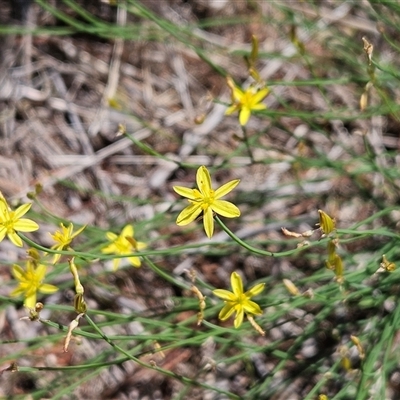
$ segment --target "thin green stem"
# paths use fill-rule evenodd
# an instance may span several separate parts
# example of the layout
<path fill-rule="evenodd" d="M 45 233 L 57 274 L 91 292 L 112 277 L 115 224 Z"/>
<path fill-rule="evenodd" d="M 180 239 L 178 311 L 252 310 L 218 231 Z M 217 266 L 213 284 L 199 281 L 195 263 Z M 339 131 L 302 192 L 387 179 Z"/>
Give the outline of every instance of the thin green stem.
<path fill-rule="evenodd" d="M 317 243 L 315 242 L 307 246 L 300 248 L 296 248 L 291 250 L 280 252 L 275 252 L 275 253 L 268 251 L 259 249 L 252 246 L 247 243 L 241 239 L 230 230 L 221 220 L 218 216 L 215 216 L 215 219 L 224 231 L 238 244 L 252 253 L 263 256 L 282 257 L 292 255 L 299 252 L 303 249 L 311 247 L 312 245 L 316 245 Z M 319 241 L 318 244 L 325 242 L 323 241 Z"/>
<path fill-rule="evenodd" d="M 246 127 L 241 125 L 242 130 L 245 144 L 252 164 L 256 161 L 255 160 L 251 148 L 249 141 L 249 137 L 248 136 Z"/>
<path fill-rule="evenodd" d="M 232 399 L 236 400 L 240 400 L 240 397 L 233 394 L 224 390 L 199 382 L 167 370 L 161 368 L 155 365 L 155 363 L 147 363 L 137 358 L 124 349 L 119 346 L 110 339 L 97 325 L 87 314 L 86 318 L 90 326 L 111 346 L 116 350 L 124 355 L 129 359 L 133 361 L 143 367 L 149 369 L 156 371 L 164 375 L 178 380 L 182 383 L 218 392 L 227 396 Z"/>
<path fill-rule="evenodd" d="M 143 259 L 150 267 L 153 271 L 157 273 L 160 277 L 169 282 L 183 289 L 190 290 L 190 286 L 182 282 L 168 274 L 168 273 L 160 268 L 149 259 L 148 257 L 144 256 Z"/>
<path fill-rule="evenodd" d="M 90 253 L 75 251 L 68 251 L 54 250 L 50 248 L 45 247 L 35 242 L 19 232 L 17 233 L 25 243 L 30 246 L 38 250 L 51 254 L 59 254 L 72 257 L 79 257 L 84 259 L 95 260 L 109 260 L 117 258 L 125 258 L 135 256 L 159 256 L 177 254 L 185 253 L 187 251 L 195 249 L 199 249 L 206 246 L 208 246 L 203 243 L 195 243 L 188 245 L 176 246 L 172 246 L 165 249 L 144 251 L 121 255 L 113 255 L 98 253 Z"/>
<path fill-rule="evenodd" d="M 255 254 L 261 255 L 264 256 L 274 256 L 273 252 L 265 251 L 261 250 L 251 246 L 242 240 L 231 231 L 221 220 L 218 216 L 215 216 L 215 219 L 224 231 L 237 243 L 244 248 Z"/>

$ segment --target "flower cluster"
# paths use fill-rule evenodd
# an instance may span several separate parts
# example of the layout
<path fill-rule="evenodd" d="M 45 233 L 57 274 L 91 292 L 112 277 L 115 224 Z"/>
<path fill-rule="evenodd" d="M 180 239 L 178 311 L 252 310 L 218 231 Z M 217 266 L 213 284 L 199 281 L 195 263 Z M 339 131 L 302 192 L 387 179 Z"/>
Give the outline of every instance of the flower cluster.
<path fill-rule="evenodd" d="M 204 166 L 200 166 L 197 171 L 196 178 L 197 188 L 192 189 L 180 186 L 173 186 L 175 192 L 188 199 L 190 204 L 179 213 L 176 222 L 179 226 L 185 226 L 202 216 L 205 233 L 208 238 L 212 238 L 214 231 L 214 215 L 218 214 L 224 217 L 233 218 L 240 216 L 240 209 L 232 203 L 221 198 L 231 192 L 239 183 L 239 179 L 231 180 L 214 190 L 208 169 Z M 214 289 L 213 294 L 223 300 L 225 304 L 218 316 L 223 322 L 235 314 L 234 323 L 236 329 L 242 325 L 245 315 L 251 324 L 259 333 L 264 334 L 263 329 L 254 321 L 254 317 L 262 314 L 262 308 L 251 299 L 263 291 L 265 284 L 261 283 L 254 286 L 248 290 L 244 292 L 242 279 L 237 272 L 232 272 L 231 277 L 232 292 L 224 289 Z M 58 290 L 56 286 L 44 283 L 47 268 L 40 260 L 36 252 L 31 250 L 31 258 L 27 261 L 25 269 L 18 265 L 13 265 L 12 274 L 19 284 L 16 289 L 12 291 L 11 296 L 23 296 L 25 306 L 34 310 L 38 293 L 51 294 Z M 113 267 L 114 271 L 118 269 L 122 258 L 126 258 L 133 267 L 141 267 L 141 257 L 134 254 L 146 248 L 146 244 L 135 239 L 133 225 L 127 224 L 119 234 L 107 231 L 106 236 L 108 243 L 101 248 L 101 253 L 113 256 Z M 16 245 L 20 247 L 24 244 L 18 232 L 31 232 L 38 229 L 36 222 L 22 217 L 29 211 L 31 204 L 22 205 L 14 211 L 10 208 L 3 196 L 0 196 L 0 241 L 6 236 Z M 323 235 L 332 238 L 328 243 L 328 258 L 326 262 L 327 267 L 334 270 L 338 282 L 343 283 L 343 264 L 341 258 L 337 253 L 338 239 L 330 236 L 336 229 L 334 220 L 323 211 L 319 210 L 320 221 L 319 225 Z M 72 251 L 71 242 L 86 228 L 84 226 L 75 231 L 72 222 L 67 227 L 61 222 L 60 229 L 50 235 L 56 243 L 50 248 L 54 253 L 53 264 L 57 263 L 61 256 L 59 252 L 66 250 Z M 86 304 L 83 298 L 83 287 L 80 282 L 76 266 L 72 257 L 69 261 L 71 271 L 74 277 L 76 291 L 75 308 L 81 317 L 86 311 Z M 205 298 L 197 287 L 193 285 L 192 290 L 199 299 L 200 312 L 198 316 L 199 324 L 203 319 L 206 305 Z M 297 237 L 309 237 L 313 232 L 307 232 L 300 234 L 283 229 L 285 235 Z M 298 290 L 294 291 L 292 285 L 288 289 L 297 294 Z M 72 324 L 71 333 L 77 321 Z M 219 224 L 224 228 L 222 222 L 218 219 Z"/>
<path fill-rule="evenodd" d="M 201 215 L 203 219 L 204 229 L 208 238 L 211 238 L 214 232 L 214 213 L 221 215 L 228 218 L 240 217 L 240 210 L 233 203 L 220 199 L 230 192 L 241 182 L 237 179 L 226 183 L 216 190 L 213 190 L 209 171 L 205 166 L 201 166 L 197 171 L 196 178 L 197 188 L 193 189 L 179 186 L 173 186 L 175 192 L 188 199 L 190 205 L 181 211 L 176 220 L 177 225 L 184 226 L 194 221 Z M 264 289 L 264 284 L 259 284 L 244 293 L 243 288 L 243 284 L 240 276 L 234 271 L 231 276 L 231 282 L 233 293 L 223 289 L 217 289 L 213 291 L 214 295 L 223 299 L 225 303 L 225 305 L 219 314 L 219 319 L 223 321 L 227 319 L 234 313 L 236 313 L 234 323 L 235 329 L 241 326 L 245 314 L 250 322 L 257 331 L 264 335 L 264 331 L 257 325 L 252 316 L 263 314 L 258 304 L 250 300 L 254 296 L 260 293 Z M 204 298 L 201 296 L 203 307 L 200 312 L 201 316 L 204 308 Z"/>
<path fill-rule="evenodd" d="M 215 219 L 228 234 L 228 230 L 216 215 L 228 218 L 237 218 L 242 214 L 236 205 L 222 198 L 230 193 L 239 183 L 239 179 L 232 180 L 215 189 L 213 188 L 210 173 L 204 165 L 198 168 L 196 175 L 197 188 L 190 188 L 174 185 L 173 190 L 188 200 L 189 205 L 180 212 L 176 220 L 177 226 L 184 226 L 196 220 L 202 219 L 206 236 L 211 239 L 214 233 Z M 237 87 L 232 78 L 228 77 L 227 83 L 231 91 L 231 104 L 226 111 L 227 115 L 238 112 L 240 125 L 245 126 L 253 112 L 266 109 L 266 105 L 261 102 L 269 94 L 269 90 L 261 80 L 255 65 L 258 57 L 258 39 L 253 35 L 251 56 L 247 58 L 249 74 L 255 82 L 246 89 Z M 225 304 L 218 316 L 223 321 L 235 313 L 234 327 L 241 327 L 245 314 L 250 322 L 260 333 L 264 332 L 255 322 L 252 317 L 263 314 L 260 306 L 250 299 L 263 291 L 264 284 L 259 284 L 245 292 L 240 275 L 234 271 L 231 276 L 232 292 L 216 288 L 214 295 L 223 299 Z M 65 224 L 60 222 L 60 228 L 50 235 L 55 243 L 50 248 L 48 253 L 53 254 L 52 265 L 59 263 L 64 252 L 71 256 L 68 261 L 73 276 L 76 294 L 74 304 L 79 317 L 71 323 L 65 346 L 67 348 L 73 331 L 82 315 L 86 314 L 86 303 L 83 297 L 83 288 L 74 259 L 78 255 L 71 246 L 72 241 L 84 231 L 85 225 L 74 231 L 73 223 Z M 47 267 L 34 250 L 30 250 L 31 256 L 24 269 L 18 265 L 13 265 L 12 274 L 19 284 L 11 296 L 24 296 L 24 303 L 29 309 L 38 310 L 42 307 L 36 307 L 36 300 L 38 293 L 49 294 L 59 290 L 56 286 L 44 283 Z M 106 232 L 107 243 L 103 244 L 100 250 L 102 254 L 111 256 L 114 272 L 119 268 L 122 259 L 126 259 L 134 267 L 141 267 L 141 256 L 140 251 L 146 248 L 146 244 L 135 239 L 133 226 L 129 223 L 118 233 Z M 25 237 L 18 232 L 32 232 L 39 229 L 38 223 L 23 217 L 31 209 L 31 204 L 24 204 L 13 211 L 0 193 L 0 242 L 7 236 L 14 245 L 22 248 Z M 200 311 L 198 315 L 198 324 L 203 320 L 206 303 L 206 298 L 196 286 L 192 284 L 192 292 L 198 297 Z M 120 134 L 127 134 L 121 124 Z"/>
<path fill-rule="evenodd" d="M 222 198 L 230 193 L 240 183 L 239 179 L 230 180 L 214 190 L 210 173 L 206 166 L 202 165 L 196 170 L 196 187 L 173 186 L 173 190 L 186 199 L 190 204 L 180 212 L 176 220 L 177 226 L 185 226 L 196 220 L 202 219 L 205 233 L 209 239 L 213 238 L 215 221 L 217 221 L 224 231 L 247 249 L 251 247 L 245 244 L 228 229 L 217 215 L 227 218 L 237 218 L 242 214 L 236 205 Z M 257 72 L 256 65 L 258 54 L 258 39 L 253 35 L 251 55 L 246 58 L 249 76 L 255 81 L 244 90 L 236 85 L 231 77 L 227 77 L 227 84 L 231 92 L 231 103 L 226 110 L 227 115 L 238 112 L 239 122 L 246 134 L 245 126 L 248 122 L 252 113 L 266 109 L 266 105 L 262 103 L 270 91 Z M 239 328 L 242 324 L 245 316 L 254 328 L 264 336 L 264 330 L 255 322 L 254 317 L 262 314 L 261 306 L 251 299 L 263 291 L 265 284 L 260 282 L 245 292 L 241 276 L 237 272 L 233 272 L 230 277 L 232 291 L 217 288 L 212 293 L 224 301 L 224 305 L 217 316 L 222 322 L 234 315 L 234 327 Z M 55 243 L 51 247 L 49 252 L 53 254 L 53 264 L 59 263 L 63 251 L 71 252 L 73 256 L 68 261 L 74 282 L 75 290 L 74 307 L 79 316 L 71 323 L 65 344 L 65 350 L 80 318 L 85 315 L 87 306 L 83 296 L 84 291 L 74 259 L 76 254 L 71 246 L 72 241 L 84 231 L 85 225 L 75 231 L 72 223 L 65 225 L 61 222 L 60 229 L 50 234 Z M 12 274 L 18 282 L 17 288 L 11 292 L 11 296 L 23 295 L 25 306 L 36 310 L 37 293 L 51 294 L 58 290 L 56 286 L 44 283 L 46 268 L 35 251 L 31 249 L 31 256 L 24 269 L 18 265 L 12 265 Z M 135 239 L 134 225 L 128 224 L 119 233 L 107 232 L 106 237 L 108 242 L 103 244 L 100 250 L 102 254 L 111 256 L 103 259 L 112 259 L 113 270 L 117 271 L 122 259 L 126 259 L 133 266 L 137 268 L 141 266 L 141 256 L 140 251 L 146 248 L 146 244 Z M 39 229 L 38 223 L 23 217 L 31 208 L 31 204 L 23 204 L 15 210 L 11 208 L 0 192 L 0 242 L 7 236 L 14 245 L 22 248 L 24 237 L 18 232 L 32 232 Z M 328 243 L 326 266 L 335 271 L 337 281 L 343 283 L 343 262 L 337 251 L 339 240 L 332 234 L 336 231 L 335 221 L 323 211 L 319 209 L 319 229 L 323 236 L 330 239 Z M 205 316 L 206 298 L 194 283 L 190 289 L 198 298 L 199 303 L 198 324 L 202 322 Z M 307 238 L 314 233 L 316 228 L 299 234 L 282 227 L 282 231 L 287 237 Z M 284 285 L 292 295 L 296 296 L 301 293 L 289 279 L 283 279 Z M 383 256 L 382 267 L 393 271 L 394 265 Z M 127 134 L 125 129 L 121 124 L 120 128 L 121 134 Z M 301 245 L 308 245 L 305 240 Z M 263 254 L 272 255 L 272 253 L 264 252 Z"/>
<path fill-rule="evenodd" d="M 15 297 L 22 295 L 24 296 L 24 305 L 28 308 L 35 309 L 37 293 L 51 294 L 58 290 L 56 286 L 44 283 L 43 282 L 46 272 L 46 266 L 40 263 L 37 252 L 31 251 L 30 253 L 32 257 L 27 261 L 25 271 L 21 266 L 14 264 L 11 269 L 12 274 L 19 283 L 17 287 L 9 295 Z M 16 246 L 23 247 L 23 241 L 17 232 L 33 232 L 39 229 L 39 225 L 32 220 L 25 218 L 21 218 L 32 208 L 30 203 L 19 206 L 16 210 L 12 210 L 3 195 L 0 192 L 0 242 L 6 237 Z"/>

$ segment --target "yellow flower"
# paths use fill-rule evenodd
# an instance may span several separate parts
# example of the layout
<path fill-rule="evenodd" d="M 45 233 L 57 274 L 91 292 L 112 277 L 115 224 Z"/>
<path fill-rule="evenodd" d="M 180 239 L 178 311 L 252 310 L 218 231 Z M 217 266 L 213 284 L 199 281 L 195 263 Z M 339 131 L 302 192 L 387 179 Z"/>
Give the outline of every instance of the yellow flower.
<path fill-rule="evenodd" d="M 193 221 L 203 212 L 203 222 L 206 235 L 211 238 L 214 231 L 213 211 L 216 213 L 228 218 L 240 217 L 240 210 L 232 203 L 219 199 L 227 194 L 237 186 L 240 181 L 239 179 L 230 181 L 214 191 L 211 186 L 211 178 L 209 172 L 205 166 L 201 166 L 197 171 L 196 180 L 198 189 L 192 189 L 174 185 L 173 190 L 180 195 L 187 198 L 191 204 L 180 212 L 176 221 L 177 225 L 182 226 L 186 225 Z"/>
<path fill-rule="evenodd" d="M 110 244 L 101 250 L 103 254 L 108 254 L 125 255 L 134 253 L 136 251 L 144 249 L 146 246 L 146 244 L 142 242 L 138 242 L 133 238 L 134 233 L 134 229 L 132 225 L 126 225 L 119 236 L 111 232 L 107 232 L 106 236 L 110 243 Z M 140 267 L 141 261 L 139 257 L 131 256 L 127 258 L 132 266 L 136 267 Z M 121 258 L 116 258 L 113 263 L 113 267 L 114 271 L 117 270 L 120 263 Z"/>
<path fill-rule="evenodd" d="M 24 204 L 19 207 L 14 211 L 12 211 L 3 196 L 0 193 L 0 243 L 6 235 L 15 246 L 22 247 L 23 243 L 20 237 L 18 236 L 17 231 L 26 232 L 31 232 L 35 231 L 39 229 L 39 225 L 35 222 L 29 219 L 21 218 L 23 216 L 28 212 L 31 207 L 31 203 Z"/>
<path fill-rule="evenodd" d="M 235 312 L 237 313 L 234 322 L 235 328 L 238 328 L 243 322 L 244 313 L 251 317 L 254 315 L 262 315 L 262 310 L 258 304 L 250 300 L 250 298 L 262 292 L 264 288 L 265 284 L 263 283 L 255 285 L 249 290 L 244 293 L 242 280 L 239 274 L 234 271 L 231 275 L 231 284 L 233 292 L 222 289 L 217 289 L 213 291 L 214 294 L 224 300 L 225 305 L 220 312 L 218 318 L 223 321 L 227 319 Z"/>
<path fill-rule="evenodd" d="M 28 260 L 26 271 L 18 265 L 12 265 L 12 273 L 15 279 L 19 281 L 19 285 L 15 290 L 11 292 L 10 296 L 18 296 L 23 294 L 25 298 L 24 305 L 31 309 L 35 309 L 37 292 L 48 294 L 56 292 L 59 289 L 54 285 L 42 283 L 44 279 L 46 271 L 46 265 L 38 264 L 33 260 Z"/>
<path fill-rule="evenodd" d="M 227 78 L 227 83 L 231 90 L 232 104 L 226 111 L 225 114 L 229 115 L 236 111 L 239 111 L 239 121 L 242 126 L 245 126 L 247 123 L 253 110 L 261 110 L 266 109 L 266 105 L 260 102 L 269 94 L 269 89 L 265 87 L 259 90 L 252 86 L 244 91 L 236 86 L 231 78 Z"/>
<path fill-rule="evenodd" d="M 73 226 L 72 222 L 67 228 L 61 222 L 60 226 L 62 231 L 57 231 L 56 230 L 54 234 L 50 234 L 54 241 L 58 242 L 50 248 L 58 251 L 69 250 L 73 250 L 69 246 L 73 239 L 81 233 L 85 229 L 86 225 L 77 230 L 74 234 L 73 231 Z M 53 260 L 54 265 L 60 258 L 62 254 L 55 254 Z"/>

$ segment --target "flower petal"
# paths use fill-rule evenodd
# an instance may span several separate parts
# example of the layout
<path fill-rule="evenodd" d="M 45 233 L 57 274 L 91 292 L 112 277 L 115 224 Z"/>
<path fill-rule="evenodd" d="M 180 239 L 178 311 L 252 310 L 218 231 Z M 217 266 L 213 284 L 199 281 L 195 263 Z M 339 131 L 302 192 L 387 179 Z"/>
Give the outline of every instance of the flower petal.
<path fill-rule="evenodd" d="M 240 298 L 243 293 L 243 283 L 241 278 L 239 274 L 235 272 L 234 271 L 231 275 L 231 285 L 233 292 L 236 296 L 238 298 Z"/>
<path fill-rule="evenodd" d="M 226 301 L 235 301 L 236 298 L 234 294 L 231 292 L 227 290 L 221 289 L 215 289 L 213 292 L 214 295 Z"/>
<path fill-rule="evenodd" d="M 241 89 L 236 86 L 233 87 L 232 95 L 237 101 L 241 102 L 244 96 L 245 96 L 245 92 L 241 90 Z"/>
<path fill-rule="evenodd" d="M 265 286 L 265 283 L 261 283 L 254 286 L 245 293 L 245 296 L 248 298 L 250 298 L 257 295 L 263 291 Z"/>
<path fill-rule="evenodd" d="M 211 238 L 213 234 L 214 230 L 214 222 L 213 215 L 211 207 L 209 207 L 205 209 L 203 217 L 203 223 L 205 231 L 206 234 L 208 238 Z"/>
<path fill-rule="evenodd" d="M 208 197 L 209 196 L 212 189 L 211 186 L 211 178 L 209 172 L 205 166 L 201 166 L 197 171 L 196 177 L 196 181 L 198 188 L 202 194 L 203 195 Z"/>
<path fill-rule="evenodd" d="M 111 232 L 107 232 L 106 234 L 106 238 L 110 241 L 112 242 L 115 241 L 118 237 L 115 233 Z"/>
<path fill-rule="evenodd" d="M 239 109 L 238 105 L 236 104 L 234 104 L 232 105 L 226 109 L 225 114 L 226 115 L 230 115 Z"/>
<path fill-rule="evenodd" d="M 122 230 L 120 237 L 124 237 L 122 238 L 129 237 L 133 237 L 134 233 L 134 229 L 132 225 L 126 225 Z"/>
<path fill-rule="evenodd" d="M 12 243 L 16 246 L 18 247 L 22 247 L 23 245 L 23 243 L 21 239 L 16 233 L 15 231 L 11 231 L 13 232 L 8 232 L 7 236 Z"/>
<path fill-rule="evenodd" d="M 201 206 L 202 205 L 198 203 L 194 203 L 189 206 L 183 209 L 177 218 L 176 223 L 179 226 L 184 226 L 190 223 L 196 219 L 200 214 L 202 210 Z"/>
<path fill-rule="evenodd" d="M 55 286 L 50 284 L 43 284 L 39 287 L 38 291 L 44 294 L 50 294 L 54 293 L 59 290 L 58 287 Z"/>
<path fill-rule="evenodd" d="M 141 266 L 141 261 L 139 257 L 132 256 L 134 257 L 128 257 L 128 259 L 131 265 L 137 268 Z"/>
<path fill-rule="evenodd" d="M 78 236 L 87 226 L 88 225 L 84 225 L 74 233 L 72 233 L 72 232 L 71 230 L 70 238 L 72 239 Z"/>
<path fill-rule="evenodd" d="M 20 220 L 14 222 L 13 227 L 16 231 L 27 232 L 31 232 L 35 231 L 39 229 L 39 225 L 35 222 L 29 219 L 18 219 Z"/>
<path fill-rule="evenodd" d="M 113 260 L 113 271 L 116 271 L 118 268 L 121 260 L 120 258 L 116 258 L 114 259 Z"/>
<path fill-rule="evenodd" d="M 61 254 L 54 254 L 52 264 L 55 265 L 59 260 L 61 258 Z M 57 250 L 62 250 L 60 249 L 54 249 Z"/>
<path fill-rule="evenodd" d="M 20 286 L 19 286 L 13 290 L 10 294 L 11 297 L 15 297 L 19 296 L 24 293 L 25 293 L 25 288 L 24 288 Z"/>
<path fill-rule="evenodd" d="M 245 126 L 247 123 L 250 117 L 250 115 L 251 113 L 249 108 L 243 106 L 239 114 L 239 119 L 240 125 Z"/>
<path fill-rule="evenodd" d="M 254 110 L 263 110 L 267 108 L 268 107 L 264 104 L 261 103 L 257 104 L 256 104 L 251 107 L 252 112 Z"/>
<path fill-rule="evenodd" d="M 219 319 L 223 321 L 227 319 L 232 315 L 235 310 L 234 304 L 233 304 L 229 302 L 225 304 L 225 305 L 221 310 L 218 316 Z"/>
<path fill-rule="evenodd" d="M 239 328 L 243 321 L 244 313 L 243 307 L 239 307 L 241 308 L 237 310 L 237 314 L 234 321 L 234 326 L 235 328 Z"/>
<path fill-rule="evenodd" d="M 24 304 L 27 308 L 34 309 L 36 304 L 36 291 L 25 298 Z"/>
<path fill-rule="evenodd" d="M 247 313 L 254 315 L 261 315 L 262 313 L 262 311 L 259 305 L 256 303 L 252 301 L 249 300 L 243 303 L 243 307 Z"/>
<path fill-rule="evenodd" d="M 136 247 L 137 250 L 139 251 L 144 249 L 147 248 L 147 244 L 143 242 L 137 242 Z"/>
<path fill-rule="evenodd" d="M 12 269 L 12 273 L 16 280 L 21 281 L 25 279 L 25 273 L 23 269 L 19 265 L 15 264 L 13 264 L 11 268 Z"/>
<path fill-rule="evenodd" d="M 71 224 L 66 228 L 61 222 L 60 225 L 60 226 L 62 230 L 64 236 L 70 237 L 72 235 L 73 231 L 73 223 L 69 223 Z"/>
<path fill-rule="evenodd" d="M 7 229 L 5 227 L 1 227 L 0 225 L 0 242 L 2 241 L 7 233 Z"/>
<path fill-rule="evenodd" d="M 26 203 L 28 204 L 24 204 L 17 208 L 14 212 L 14 217 L 15 219 L 19 219 L 28 212 L 32 205 L 32 203 Z"/>
<path fill-rule="evenodd" d="M 216 213 L 228 218 L 234 218 L 238 217 L 242 214 L 241 213 L 237 206 L 236 206 L 230 202 L 222 200 L 215 200 L 211 207 Z"/>
<path fill-rule="evenodd" d="M 173 190 L 178 194 L 184 197 L 192 200 L 196 200 L 197 198 L 194 190 L 192 189 L 180 186 L 173 186 Z"/>
<path fill-rule="evenodd" d="M 36 269 L 35 271 L 35 275 L 38 281 L 41 282 L 44 278 L 46 273 L 46 269 L 47 269 L 45 265 L 41 264 L 39 264 Z"/>
<path fill-rule="evenodd" d="M 230 192 L 239 184 L 240 180 L 238 179 L 237 179 L 226 183 L 217 189 L 216 188 L 214 195 L 216 200 L 224 196 Z"/>
<path fill-rule="evenodd" d="M 112 254 L 117 252 L 118 251 L 116 245 L 112 243 L 101 249 L 101 252 L 104 254 Z"/>
<path fill-rule="evenodd" d="M 0 197 L 0 221 L 8 220 L 8 215 L 9 207 L 6 201 L 2 195 Z"/>
<path fill-rule="evenodd" d="M 254 103 L 255 104 L 259 103 L 268 95 L 270 91 L 268 88 L 265 88 L 260 90 L 255 94 L 253 95 L 252 99 Z"/>

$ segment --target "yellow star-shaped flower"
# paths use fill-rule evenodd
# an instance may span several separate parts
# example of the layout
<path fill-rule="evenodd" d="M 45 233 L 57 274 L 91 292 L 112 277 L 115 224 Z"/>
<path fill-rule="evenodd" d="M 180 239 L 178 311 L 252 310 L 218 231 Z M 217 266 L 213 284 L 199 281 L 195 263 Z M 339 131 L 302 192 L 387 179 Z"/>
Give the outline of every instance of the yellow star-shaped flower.
<path fill-rule="evenodd" d="M 265 87 L 259 90 L 253 86 L 251 86 L 247 89 L 243 91 L 234 84 L 232 79 L 228 78 L 227 82 L 231 90 L 232 101 L 232 105 L 226 110 L 225 114 L 229 115 L 236 111 L 239 111 L 239 121 L 242 126 L 246 125 L 250 117 L 252 111 L 254 111 L 266 109 L 266 105 L 260 102 L 269 94 L 269 89 Z"/>
<path fill-rule="evenodd" d="M 211 178 L 209 172 L 205 166 L 201 166 L 197 171 L 196 180 L 198 189 L 192 189 L 174 185 L 173 190 L 180 195 L 187 198 L 191 204 L 180 212 L 176 221 L 177 225 L 182 226 L 186 225 L 193 221 L 203 212 L 203 222 L 206 235 L 211 238 L 214 231 L 214 225 L 213 212 L 228 218 L 240 217 L 240 210 L 233 204 L 220 198 L 226 195 L 236 187 L 240 181 L 239 179 L 230 181 L 214 191 L 211 185 Z"/>
<path fill-rule="evenodd" d="M 242 324 L 245 312 L 250 318 L 254 315 L 262 315 L 262 310 L 258 304 L 250 300 L 250 299 L 263 291 L 265 284 L 263 283 L 254 286 L 249 290 L 243 293 L 243 283 L 239 274 L 234 271 L 231 275 L 231 284 L 233 292 L 222 289 L 217 289 L 213 291 L 214 294 L 224 300 L 225 305 L 220 312 L 218 318 L 223 321 L 227 319 L 235 312 L 236 312 L 234 323 L 235 328 L 237 328 Z"/>
<path fill-rule="evenodd" d="M 133 238 L 134 233 L 134 229 L 132 225 L 126 225 L 123 229 L 120 235 L 116 235 L 115 233 L 111 232 L 107 232 L 106 237 L 110 241 L 109 245 L 105 247 L 101 250 L 103 254 L 108 254 L 125 255 L 134 253 L 135 251 L 139 251 L 146 248 L 146 244 L 142 242 L 138 242 Z M 132 266 L 137 267 L 141 267 L 141 261 L 139 257 L 131 256 L 127 258 Z M 117 270 L 121 260 L 120 258 L 115 258 L 113 262 L 113 267 L 114 271 Z"/>
<path fill-rule="evenodd" d="M 73 230 L 73 226 L 72 222 L 68 227 L 65 227 L 62 222 L 60 225 L 62 231 L 57 231 L 56 230 L 54 234 L 50 234 L 54 241 L 58 242 L 50 248 L 59 251 L 70 249 L 69 245 L 76 236 L 77 236 L 85 229 L 86 225 L 77 230 L 74 234 Z M 53 260 L 53 264 L 57 263 L 61 256 L 61 254 L 55 254 Z"/>
<path fill-rule="evenodd" d="M 22 247 L 23 243 L 17 233 L 18 231 L 25 232 L 31 232 L 35 231 L 39 229 L 39 225 L 35 222 L 29 219 L 22 218 L 29 210 L 31 207 L 31 203 L 24 204 L 19 207 L 14 211 L 12 211 L 3 196 L 0 193 L 0 243 L 6 235 L 15 246 Z"/>
<path fill-rule="evenodd" d="M 23 268 L 16 264 L 12 266 L 12 274 L 19 283 L 18 287 L 12 291 L 10 295 L 13 296 L 25 295 L 24 305 L 30 309 L 34 309 L 36 304 L 37 292 L 48 294 L 56 292 L 59 289 L 54 285 L 42 283 L 45 277 L 46 271 L 46 265 L 38 264 L 32 260 L 28 260 L 26 271 Z"/>

